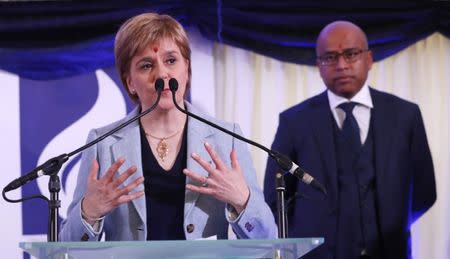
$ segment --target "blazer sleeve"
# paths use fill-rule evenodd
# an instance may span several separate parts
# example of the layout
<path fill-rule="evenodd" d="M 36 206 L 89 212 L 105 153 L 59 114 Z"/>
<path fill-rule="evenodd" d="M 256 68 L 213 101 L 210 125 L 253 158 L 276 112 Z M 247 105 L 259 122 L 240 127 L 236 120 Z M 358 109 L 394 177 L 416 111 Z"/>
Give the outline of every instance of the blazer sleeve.
<path fill-rule="evenodd" d="M 97 159 L 97 145 L 94 145 L 86 150 L 82 153 L 81 163 L 78 175 L 76 187 L 72 201 L 68 209 L 67 218 L 62 222 L 59 237 L 59 241 L 98 241 L 102 231 L 104 220 L 101 221 L 98 231 L 94 231 L 82 218 L 81 213 L 81 202 L 87 189 L 87 179 L 93 159 Z M 97 134 L 95 130 L 91 130 L 87 139 L 87 143 L 97 138 Z"/>
<path fill-rule="evenodd" d="M 411 154 L 413 166 L 412 197 L 412 216 L 414 221 L 429 209 L 434 203 L 436 199 L 436 191 L 434 169 L 431 155 L 427 140 L 427 138 L 420 110 L 416 104 L 415 109 L 411 139 Z"/>
<path fill-rule="evenodd" d="M 262 239 L 273 239 L 277 238 L 278 230 L 273 215 L 270 210 L 264 199 L 263 193 L 257 183 L 256 175 L 250 154 L 247 147 L 247 144 L 241 141 L 233 139 L 233 146 L 237 153 L 237 156 L 246 181 L 250 191 L 250 196 L 246 207 L 236 219 L 231 220 L 229 215 L 226 215 L 228 221 L 231 225 L 234 231 L 239 238 Z M 235 124 L 235 132 L 242 136 L 242 132 L 239 126 Z M 226 208 L 226 214 L 229 214 L 229 210 Z"/>

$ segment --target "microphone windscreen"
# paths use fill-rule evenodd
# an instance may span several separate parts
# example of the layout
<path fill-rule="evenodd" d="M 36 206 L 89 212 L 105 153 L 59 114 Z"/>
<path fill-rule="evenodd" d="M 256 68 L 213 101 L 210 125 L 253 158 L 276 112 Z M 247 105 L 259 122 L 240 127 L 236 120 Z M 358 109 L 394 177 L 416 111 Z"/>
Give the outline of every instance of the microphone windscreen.
<path fill-rule="evenodd" d="M 160 78 L 158 78 L 155 82 L 155 89 L 157 92 L 161 92 L 163 90 L 164 86 L 164 80 Z"/>
<path fill-rule="evenodd" d="M 174 92 L 178 90 L 178 83 L 176 79 L 175 78 L 171 78 L 169 81 L 169 87 L 172 92 Z"/>

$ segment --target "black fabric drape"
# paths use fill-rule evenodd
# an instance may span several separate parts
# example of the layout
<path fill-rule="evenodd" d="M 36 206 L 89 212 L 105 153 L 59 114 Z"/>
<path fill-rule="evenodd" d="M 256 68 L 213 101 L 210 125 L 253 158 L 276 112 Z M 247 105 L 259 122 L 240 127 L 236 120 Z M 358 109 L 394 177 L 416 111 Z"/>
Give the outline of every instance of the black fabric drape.
<path fill-rule="evenodd" d="M 315 40 L 321 28 L 326 24 L 335 20 L 349 20 L 361 26 L 366 32 L 376 61 L 392 55 L 434 32 L 439 32 L 450 38 L 450 3 L 442 1 L 428 1 L 389 3 L 343 3 L 316 1 L 239 1 L 161 0 L 159 1 L 102 1 L 93 3 L 85 2 L 5 2 L 0 5 L 0 68 L 27 78 L 47 80 L 76 75 L 114 64 L 113 51 L 113 43 L 115 32 L 126 19 L 137 14 L 151 11 L 170 14 L 187 27 L 194 26 L 208 39 L 249 50 L 284 61 L 311 65 L 315 63 Z"/>
<path fill-rule="evenodd" d="M 302 64 L 315 64 L 315 41 L 318 34 L 325 25 L 336 20 L 347 20 L 358 24 L 367 33 L 370 47 L 374 52 L 374 59 L 377 61 L 396 53 L 423 38 L 437 31 L 447 36 L 450 31 L 449 21 L 450 21 L 449 5 L 442 2 L 410 3 L 390 3 L 389 5 L 361 3 L 356 4 L 330 3 L 319 1 L 315 3 L 303 3 L 299 1 L 262 1 L 258 6 L 247 3 L 252 1 L 240 1 L 233 4 L 223 3 L 221 13 L 221 42 L 250 50 L 285 61 Z M 217 31 L 217 19 L 211 19 L 210 15 L 202 19 L 199 15 L 196 21 L 203 35 L 212 40 L 220 40 Z M 206 19 L 210 19 L 213 25 L 207 23 Z"/>

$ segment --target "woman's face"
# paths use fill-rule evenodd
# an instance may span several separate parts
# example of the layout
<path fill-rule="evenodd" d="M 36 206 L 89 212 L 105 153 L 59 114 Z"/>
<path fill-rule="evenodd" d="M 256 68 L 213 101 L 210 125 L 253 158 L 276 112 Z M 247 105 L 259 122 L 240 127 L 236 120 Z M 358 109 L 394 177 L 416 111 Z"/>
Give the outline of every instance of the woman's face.
<path fill-rule="evenodd" d="M 175 107 L 172 100 L 172 94 L 169 88 L 168 82 L 171 78 L 175 78 L 179 82 L 179 87 L 176 96 L 177 103 L 182 107 L 188 79 L 188 71 L 189 61 L 184 58 L 175 42 L 169 39 L 163 39 L 158 42 L 149 45 L 144 49 L 132 58 L 128 76 L 127 77 L 127 87 L 131 93 L 136 93 L 143 110 L 147 109 L 155 102 L 157 95 L 155 88 L 155 81 L 159 78 L 164 79 L 164 88 L 161 94 L 161 98 L 158 107 L 159 109 L 168 110 Z"/>

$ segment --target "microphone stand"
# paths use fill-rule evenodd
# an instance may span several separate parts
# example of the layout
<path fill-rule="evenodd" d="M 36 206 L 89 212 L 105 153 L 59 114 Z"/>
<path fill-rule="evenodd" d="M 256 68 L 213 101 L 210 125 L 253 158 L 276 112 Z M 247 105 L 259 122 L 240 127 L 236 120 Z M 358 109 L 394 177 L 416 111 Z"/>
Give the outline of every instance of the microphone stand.
<path fill-rule="evenodd" d="M 177 103 L 175 94 L 178 89 L 178 81 L 174 78 L 169 79 L 169 85 L 172 95 L 173 102 L 176 108 L 183 113 L 200 121 L 247 143 L 257 147 L 267 152 L 270 157 L 275 160 L 280 168 L 284 171 L 289 171 L 305 183 L 310 184 L 321 191 L 326 195 L 327 193 L 324 187 L 316 180 L 302 169 L 298 167 L 294 170 L 297 172 L 292 173 L 293 163 L 288 157 L 274 150 L 271 150 L 260 144 L 251 140 L 245 138 L 239 135 L 213 123 L 198 116 L 180 107 Z M 279 238 L 286 238 L 287 234 L 285 206 L 285 200 L 284 195 L 285 191 L 284 182 L 284 177 L 280 172 L 281 177 L 283 185 L 278 191 L 278 186 L 277 188 L 277 192 L 279 191 L 279 200 L 277 204 L 280 207 L 279 218 Z M 278 178 L 277 181 L 278 184 Z"/>
<path fill-rule="evenodd" d="M 162 90 L 164 86 L 164 81 L 160 78 L 155 81 L 155 88 L 157 92 L 157 98 L 154 104 L 149 108 L 143 112 L 106 133 L 94 140 L 73 151 L 68 154 L 62 154 L 56 157 L 50 159 L 24 175 L 10 182 L 7 186 L 3 188 L 2 196 L 6 202 L 15 203 L 35 198 L 45 199 L 48 202 L 49 214 L 47 242 L 58 242 L 58 215 L 61 202 L 59 199 L 59 192 L 61 188 L 60 179 L 58 173 L 63 164 L 72 156 L 79 153 L 101 141 L 107 137 L 127 126 L 138 119 L 154 110 L 158 104 L 160 99 Z M 6 197 L 6 192 L 12 191 L 41 176 L 46 175 L 50 176 L 48 186 L 50 194 L 50 199 L 42 195 L 36 195 L 23 198 L 16 200 L 10 199 Z"/>
<path fill-rule="evenodd" d="M 61 203 L 59 199 L 59 192 L 61 188 L 59 175 L 57 175 L 58 171 L 56 173 L 50 176 L 49 182 L 48 186 L 50 194 L 50 199 L 48 203 L 49 210 L 48 235 L 47 242 L 58 242 L 58 220 L 59 210 Z"/>
<path fill-rule="evenodd" d="M 277 172 L 276 175 L 276 181 L 277 201 L 277 205 L 278 227 L 279 225 L 278 232 L 278 237 L 281 239 L 287 238 L 288 234 L 287 229 L 287 218 L 285 200 L 285 194 L 286 190 L 284 176 L 281 172 Z"/>

